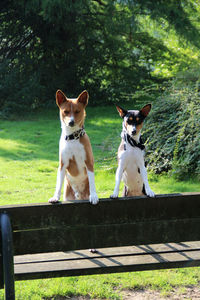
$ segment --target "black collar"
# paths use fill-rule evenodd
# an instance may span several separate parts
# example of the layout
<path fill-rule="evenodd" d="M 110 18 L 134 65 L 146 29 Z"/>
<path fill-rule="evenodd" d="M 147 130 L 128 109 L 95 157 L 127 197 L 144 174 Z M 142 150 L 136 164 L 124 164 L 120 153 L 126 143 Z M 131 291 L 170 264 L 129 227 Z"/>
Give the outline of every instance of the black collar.
<path fill-rule="evenodd" d="M 125 143 L 124 146 L 124 150 L 126 150 L 126 142 L 127 142 L 133 147 L 137 147 L 141 149 L 142 150 L 146 149 L 145 148 L 145 147 L 142 141 L 141 136 L 138 144 L 129 134 L 125 133 L 124 135 L 124 139 Z"/>
<path fill-rule="evenodd" d="M 83 136 L 85 133 L 84 127 L 83 127 L 77 131 L 75 131 L 75 132 L 71 134 L 66 136 L 65 139 L 67 141 L 72 140 L 76 140 Z"/>

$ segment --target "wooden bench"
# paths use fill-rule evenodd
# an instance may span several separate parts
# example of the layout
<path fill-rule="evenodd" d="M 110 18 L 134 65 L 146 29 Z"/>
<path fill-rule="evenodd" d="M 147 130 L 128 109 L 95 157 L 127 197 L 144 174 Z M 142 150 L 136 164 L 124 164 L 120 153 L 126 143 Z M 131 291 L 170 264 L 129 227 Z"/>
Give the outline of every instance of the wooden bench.
<path fill-rule="evenodd" d="M 0 278 L 1 289 L 5 285 L 5 299 L 15 299 L 14 290 L 14 280 L 26 280 L 44 278 L 130 271 L 199 266 L 200 262 L 200 193 L 183 194 L 157 195 L 156 198 L 139 197 L 112 199 L 100 199 L 100 203 L 96 206 L 91 205 L 88 201 L 76 201 L 53 205 L 48 203 L 24 205 L 0 206 L 1 241 Z M 98 253 L 91 253 L 88 248 L 96 248 Z"/>

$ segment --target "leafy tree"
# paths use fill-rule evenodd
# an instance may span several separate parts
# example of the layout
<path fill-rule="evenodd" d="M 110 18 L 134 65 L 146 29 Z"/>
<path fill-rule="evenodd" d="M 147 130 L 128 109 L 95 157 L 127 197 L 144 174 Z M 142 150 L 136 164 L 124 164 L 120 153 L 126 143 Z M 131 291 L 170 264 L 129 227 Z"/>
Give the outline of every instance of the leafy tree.
<path fill-rule="evenodd" d="M 168 65 L 173 57 L 174 62 L 178 58 L 176 53 L 168 48 L 161 39 L 157 38 L 154 34 L 143 30 L 142 26 L 148 17 L 159 22 L 164 19 L 168 21 L 170 26 L 176 31 L 179 36 L 199 47 L 199 33 L 195 25 L 198 21 L 198 17 L 195 17 L 196 23 L 189 20 L 192 12 L 193 16 L 198 16 L 194 0 L 187 1 L 141 0 L 134 1 L 128 0 L 121 1 L 97 0 L 27 0 L 3 0 L 0 4 L 0 57 L 1 61 L 0 68 L 0 107 L 4 114 L 9 111 L 17 112 L 26 109 L 32 109 L 42 105 L 51 105 L 53 96 L 58 88 L 63 89 L 69 97 L 76 95 L 83 89 L 88 89 L 92 97 L 90 103 L 97 104 L 122 100 L 125 101 L 124 94 L 131 94 L 135 91 L 158 80 L 152 73 L 153 67 L 156 63 L 165 61 Z"/>

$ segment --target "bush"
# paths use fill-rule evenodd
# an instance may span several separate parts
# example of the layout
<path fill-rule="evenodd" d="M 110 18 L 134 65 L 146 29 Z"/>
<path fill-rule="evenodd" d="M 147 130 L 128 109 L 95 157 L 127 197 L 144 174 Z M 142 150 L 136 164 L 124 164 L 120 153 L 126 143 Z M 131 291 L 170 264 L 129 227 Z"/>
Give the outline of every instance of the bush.
<path fill-rule="evenodd" d="M 149 168 L 156 173 L 159 173 L 170 170 L 180 179 L 189 175 L 200 177 L 200 104 L 200 87 L 199 83 L 200 75 L 200 71 L 192 70 L 184 74 L 179 74 L 178 78 L 172 81 L 171 85 L 164 93 L 161 97 L 157 99 L 147 120 L 144 132 L 147 143 L 148 152 L 147 159 L 149 163 Z"/>
<path fill-rule="evenodd" d="M 1 64 L 0 67 L 0 118 L 6 118 L 12 116 L 10 115 L 24 114 L 25 111 L 29 112 L 38 108 L 38 107 L 42 107 L 42 100 L 45 94 L 45 90 L 43 86 L 39 82 L 39 76 L 38 72 L 28 68 L 27 65 L 31 65 L 31 60 L 24 60 L 23 64 L 12 64 L 12 62 L 8 60 Z"/>

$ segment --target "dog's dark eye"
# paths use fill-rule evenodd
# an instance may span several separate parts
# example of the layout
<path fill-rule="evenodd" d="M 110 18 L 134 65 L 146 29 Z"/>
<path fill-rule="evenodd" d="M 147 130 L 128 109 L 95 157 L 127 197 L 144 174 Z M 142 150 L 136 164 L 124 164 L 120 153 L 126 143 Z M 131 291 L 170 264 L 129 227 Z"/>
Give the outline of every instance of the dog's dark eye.
<path fill-rule="evenodd" d="M 69 114 L 69 112 L 70 111 L 66 110 L 64 111 L 65 115 Z"/>
<path fill-rule="evenodd" d="M 133 124 L 134 122 L 133 117 L 129 117 L 127 121 L 128 124 Z"/>
<path fill-rule="evenodd" d="M 142 123 L 142 122 L 141 118 L 137 117 L 136 120 L 136 124 L 138 125 Z"/>
<path fill-rule="evenodd" d="M 80 111 L 76 110 L 75 113 L 76 114 L 80 113 Z"/>

